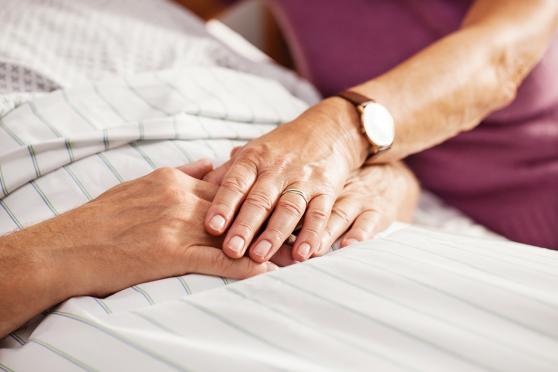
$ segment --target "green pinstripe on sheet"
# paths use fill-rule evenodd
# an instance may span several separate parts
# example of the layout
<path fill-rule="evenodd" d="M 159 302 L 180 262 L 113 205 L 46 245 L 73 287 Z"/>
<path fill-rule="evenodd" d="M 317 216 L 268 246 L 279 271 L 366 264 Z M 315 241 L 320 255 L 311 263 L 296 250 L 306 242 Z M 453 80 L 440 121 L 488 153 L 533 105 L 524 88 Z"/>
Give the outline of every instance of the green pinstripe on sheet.
<path fill-rule="evenodd" d="M 184 336 L 180 334 L 180 333 L 173 329 L 165 325 L 156 319 L 153 318 L 139 312 L 136 311 L 131 313 L 158 328 L 166 332 L 175 336 L 179 337 Z M 266 368 L 278 371 L 286 371 L 285 369 L 275 368 L 273 366 L 261 364 L 263 368 Z"/>
<path fill-rule="evenodd" d="M 17 334 L 16 332 L 13 332 L 8 335 L 18 343 L 21 345 L 25 345 L 26 342 L 18 335 Z"/>
<path fill-rule="evenodd" d="M 108 129 L 104 128 L 102 132 L 103 138 L 103 142 L 105 149 L 105 151 L 108 151 L 110 148 L 110 140 L 108 134 Z"/>
<path fill-rule="evenodd" d="M 42 190 L 35 181 L 30 182 L 30 183 L 35 190 L 36 190 L 40 197 L 53 214 L 53 215 L 57 216 L 59 213 L 45 193 Z"/>
<path fill-rule="evenodd" d="M 394 270 L 383 267 L 348 256 L 340 256 L 340 259 L 357 263 L 365 266 L 370 269 L 375 270 L 382 271 L 398 277 L 413 284 L 427 289 L 453 299 L 466 305 L 501 319 L 505 320 L 510 323 L 526 329 L 534 333 L 541 335 L 550 339 L 555 338 L 543 330 L 533 328 L 524 322 L 509 317 L 504 314 L 495 312 L 486 307 L 463 298 L 455 294 L 433 286 L 417 278 L 414 278 Z M 400 259 L 405 257 L 400 255 Z"/>
<path fill-rule="evenodd" d="M 159 81 L 166 85 L 168 87 L 174 92 L 183 98 L 183 100 L 187 103 L 194 103 L 197 109 L 195 113 L 192 114 L 194 115 L 199 115 L 201 111 L 201 107 L 200 104 L 190 99 L 186 96 L 182 90 L 181 90 L 175 85 L 173 83 L 166 80 L 158 73 L 156 73 L 158 72 L 154 73 L 154 77 Z"/>
<path fill-rule="evenodd" d="M 36 338 L 30 338 L 28 341 L 34 343 L 43 347 L 54 353 L 60 357 L 76 366 L 81 369 L 90 372 L 95 372 L 100 371 L 92 367 L 81 361 L 74 356 L 47 343 Z"/>
<path fill-rule="evenodd" d="M 29 101 L 28 104 L 32 113 L 53 133 L 55 137 L 59 137 L 60 138 L 64 136 L 53 126 L 39 113 L 36 105 L 33 101 Z"/>
<path fill-rule="evenodd" d="M 138 285 L 135 285 L 131 287 L 133 290 L 141 294 L 146 300 L 150 305 L 153 305 L 155 303 L 152 298 L 147 291 L 142 288 Z"/>
<path fill-rule="evenodd" d="M 82 181 L 81 181 L 71 169 L 69 165 L 63 166 L 63 168 L 66 172 L 67 172 L 78 187 L 83 194 L 87 199 L 88 200 L 92 200 L 93 198 L 86 188 Z"/>
<path fill-rule="evenodd" d="M 179 144 L 177 141 L 169 140 L 168 142 L 170 143 L 182 154 L 186 161 L 191 162 L 192 162 L 192 159 L 189 153 L 181 146 Z"/>
<path fill-rule="evenodd" d="M 412 366 L 400 362 L 388 356 L 382 354 L 377 350 L 371 348 L 363 347 L 363 345 L 339 334 L 333 333 L 326 329 L 321 328 L 317 329 L 306 322 L 298 320 L 288 313 L 278 309 L 270 304 L 246 295 L 241 291 L 233 287 L 229 286 L 226 287 L 227 291 L 236 295 L 247 301 L 249 301 L 262 307 L 271 312 L 280 316 L 284 320 L 295 323 L 299 327 L 306 328 L 321 335 L 326 335 L 330 338 L 340 343 L 349 345 L 357 350 L 359 350 L 366 354 L 371 354 L 378 358 L 404 370 L 413 371 L 420 371 Z"/>
<path fill-rule="evenodd" d="M 3 364 L 1 363 L 0 363 L 0 370 L 4 371 L 5 372 L 16 372 Z"/>
<path fill-rule="evenodd" d="M 116 169 L 113 165 L 104 154 L 100 153 L 97 156 L 107 168 L 111 173 L 120 183 L 124 182 L 123 178 Z"/>
<path fill-rule="evenodd" d="M 38 164 L 35 151 L 32 145 L 28 145 L 27 148 L 33 164 L 36 176 L 39 177 L 41 176 L 41 172 Z"/>
<path fill-rule="evenodd" d="M 73 151 L 72 144 L 70 140 L 71 139 L 65 139 L 65 146 L 68 152 L 69 158 L 70 158 L 70 162 L 74 162 L 75 161 L 75 157 Z"/>
<path fill-rule="evenodd" d="M 96 94 L 111 110 L 114 113 L 119 117 L 121 118 L 123 123 L 127 122 L 129 120 L 128 119 L 124 117 L 120 111 L 105 97 L 100 90 L 98 84 L 92 84 L 93 88 L 93 90 Z"/>
<path fill-rule="evenodd" d="M 177 362 L 169 359 L 158 353 L 134 342 L 128 338 L 109 329 L 101 324 L 93 322 L 87 318 L 74 314 L 59 311 L 55 311 L 50 314 L 74 320 L 97 330 L 119 341 L 125 345 L 159 362 L 179 371 L 188 371 L 188 369 Z"/>
<path fill-rule="evenodd" d="M 531 354 L 528 350 L 519 349 L 508 342 L 501 340 L 495 338 L 485 332 L 480 332 L 460 324 L 460 323 L 435 315 L 423 310 L 419 310 L 416 306 L 411 306 L 388 295 L 370 289 L 358 283 L 347 280 L 339 275 L 335 274 L 309 263 L 306 268 L 313 270 L 343 283 L 348 286 L 355 288 L 370 295 L 377 297 L 403 308 L 434 320 L 445 324 L 450 327 L 456 328 L 463 332 L 471 334 L 482 339 L 489 339 L 496 344 L 500 344 L 515 351 L 515 352 L 528 353 L 537 358 L 544 358 L 543 356 Z M 550 366 L 554 362 L 547 360 Z M 485 366 L 484 368 L 489 368 Z"/>
<path fill-rule="evenodd" d="M 198 80 L 196 75 L 189 73 L 188 77 L 192 78 L 190 82 L 199 88 L 203 91 L 210 97 L 217 101 L 222 108 L 221 114 L 216 114 L 215 118 L 223 120 L 229 120 L 229 110 L 227 106 L 219 96 L 218 96 L 212 91 L 208 89 L 202 84 L 200 84 Z M 180 87 L 176 89 L 181 90 Z"/>
<path fill-rule="evenodd" d="M 64 99 L 64 100 L 68 105 L 77 115 L 81 117 L 83 121 L 89 125 L 93 130 L 97 130 L 98 128 L 87 116 L 83 114 L 80 110 L 70 99 L 67 94 L 66 90 L 62 90 L 60 91 Z"/>
<path fill-rule="evenodd" d="M 98 298 L 94 298 L 94 300 L 107 314 L 111 314 L 112 312 L 111 308 L 109 307 L 103 299 Z"/>
<path fill-rule="evenodd" d="M 490 367 L 480 364 L 476 361 L 466 357 L 454 351 L 431 342 L 424 338 L 408 332 L 405 330 L 388 323 L 380 319 L 377 319 L 369 315 L 348 306 L 331 298 L 327 298 L 308 289 L 296 285 L 289 281 L 277 277 L 276 275 L 271 274 L 266 277 L 282 283 L 292 288 L 323 301 L 368 321 L 375 323 L 383 328 L 388 329 L 406 336 L 409 338 L 429 346 L 434 349 L 453 357 L 466 363 L 489 371 L 497 371 Z"/>
<path fill-rule="evenodd" d="M 179 301 L 185 304 L 196 309 L 202 313 L 217 320 L 244 335 L 270 347 L 281 352 L 286 354 L 290 356 L 294 356 L 303 360 L 308 359 L 305 355 L 298 352 L 289 349 L 280 344 L 279 345 L 270 341 L 267 339 L 247 329 L 218 313 L 193 301 L 187 301 L 185 298 Z"/>
<path fill-rule="evenodd" d="M 123 78 L 123 80 L 129 89 L 132 93 L 149 107 L 154 110 L 163 114 L 167 116 L 169 116 L 173 115 L 173 113 L 169 112 L 154 104 L 145 98 L 138 90 L 134 85 L 130 84 L 129 80 L 127 78 Z"/>
<path fill-rule="evenodd" d="M 250 90 L 255 93 L 255 97 L 256 95 L 266 107 L 268 107 L 275 113 L 276 117 L 280 117 L 281 116 L 279 110 L 275 106 L 272 101 L 268 101 L 266 98 L 266 94 L 263 92 L 259 91 L 259 87 L 257 85 L 253 84 L 251 80 L 250 79 L 246 79 L 242 76 L 243 84 L 250 87 Z"/>
<path fill-rule="evenodd" d="M 145 140 L 145 125 L 143 121 L 140 121 L 138 125 L 139 127 L 139 141 L 141 141 Z"/>
<path fill-rule="evenodd" d="M 4 195 L 8 195 L 9 193 L 7 186 L 4 179 L 4 176 L 1 164 L 0 165 L 0 188 L 2 191 Z"/>
<path fill-rule="evenodd" d="M 2 118 L 0 116 L 0 128 L 2 128 L 16 143 L 20 145 L 24 145 L 25 144 L 21 139 L 21 138 L 14 133 L 4 122 Z"/>
<path fill-rule="evenodd" d="M 23 229 L 23 225 L 22 224 L 17 217 L 13 212 L 8 206 L 3 199 L 0 199 L 0 205 L 6 212 L 10 218 L 14 223 L 19 230 Z"/>
<path fill-rule="evenodd" d="M 182 277 L 180 276 L 175 278 L 178 280 L 182 287 L 185 291 L 187 295 L 189 295 L 193 292 L 192 291 L 186 280 Z"/>
<path fill-rule="evenodd" d="M 130 147 L 137 151 L 138 153 L 141 157 L 152 169 L 156 169 L 157 167 L 155 163 L 153 161 L 141 148 L 136 142 L 134 142 L 130 144 Z"/>
<path fill-rule="evenodd" d="M 475 265 L 468 263 L 462 262 L 458 260 L 450 258 L 446 256 L 432 252 L 426 249 L 414 246 L 403 242 L 391 240 L 386 237 L 386 241 L 394 243 L 400 245 L 432 255 L 447 261 L 455 262 L 486 275 L 498 277 L 498 275 L 487 271 Z M 525 297 L 551 308 L 555 311 L 558 310 L 558 305 L 541 299 L 537 297 L 528 297 L 524 294 L 520 292 L 512 290 L 506 287 L 498 286 L 499 290 L 509 291 L 517 295 Z M 517 284 L 522 284 L 511 278 L 507 278 L 506 280 L 513 282 Z M 388 250 L 382 249 L 378 249 L 378 251 L 393 253 Z M 430 265 L 435 265 L 435 263 L 430 262 Z M 437 267 L 444 267 L 440 265 L 436 265 Z M 456 275 L 460 275 L 459 273 L 455 273 Z"/>
<path fill-rule="evenodd" d="M 245 100 L 240 100 L 244 105 L 247 109 L 249 113 L 249 117 L 244 121 L 250 123 L 254 123 L 256 119 L 256 115 L 253 107 L 251 107 L 249 103 Z M 211 76 L 212 80 L 216 82 L 219 87 L 228 92 L 232 94 L 233 97 L 235 96 L 233 92 L 224 84 L 222 80 L 217 78 L 213 72 L 211 70 L 209 76 Z"/>

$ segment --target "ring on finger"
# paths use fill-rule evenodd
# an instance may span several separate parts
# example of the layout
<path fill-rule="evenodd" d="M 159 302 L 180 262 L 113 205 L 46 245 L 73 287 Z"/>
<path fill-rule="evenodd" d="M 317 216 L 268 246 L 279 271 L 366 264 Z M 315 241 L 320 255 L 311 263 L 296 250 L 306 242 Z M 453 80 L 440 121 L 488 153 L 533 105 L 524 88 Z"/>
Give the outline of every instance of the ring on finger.
<path fill-rule="evenodd" d="M 308 205 L 308 200 L 305 194 L 302 190 L 294 188 L 288 188 L 281 193 L 281 197 L 282 196 L 286 194 L 291 193 L 298 195 L 302 197 L 306 205 Z"/>

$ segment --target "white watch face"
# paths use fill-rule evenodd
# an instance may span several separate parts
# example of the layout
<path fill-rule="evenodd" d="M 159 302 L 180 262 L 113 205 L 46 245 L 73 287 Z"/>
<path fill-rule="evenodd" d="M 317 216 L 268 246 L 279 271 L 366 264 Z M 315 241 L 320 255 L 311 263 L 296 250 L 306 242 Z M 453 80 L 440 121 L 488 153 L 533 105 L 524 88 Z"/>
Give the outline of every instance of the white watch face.
<path fill-rule="evenodd" d="M 364 130 L 371 142 L 380 147 L 388 147 L 393 144 L 395 132 L 394 123 L 394 119 L 387 109 L 383 105 L 370 101 L 372 102 L 365 103 L 362 114 L 362 119 Z"/>

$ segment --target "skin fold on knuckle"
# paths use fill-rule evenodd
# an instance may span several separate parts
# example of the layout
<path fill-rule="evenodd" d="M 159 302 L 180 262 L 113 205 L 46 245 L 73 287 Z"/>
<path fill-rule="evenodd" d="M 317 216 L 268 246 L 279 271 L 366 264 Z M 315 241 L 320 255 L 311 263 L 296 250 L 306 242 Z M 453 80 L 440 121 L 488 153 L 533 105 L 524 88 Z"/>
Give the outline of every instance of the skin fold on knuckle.
<path fill-rule="evenodd" d="M 247 196 L 245 202 L 247 204 L 263 210 L 267 213 L 271 211 L 274 205 L 274 201 L 270 199 L 269 195 L 263 191 L 253 190 Z"/>
<path fill-rule="evenodd" d="M 262 235 L 262 240 L 267 240 L 271 242 L 273 247 L 280 247 L 284 242 L 287 238 L 290 232 L 286 231 L 282 231 L 279 229 L 275 227 L 267 227 L 263 234 Z"/>
<path fill-rule="evenodd" d="M 277 209 L 281 209 L 286 213 L 292 217 L 299 218 L 304 214 L 305 210 L 305 206 L 302 201 L 302 203 L 297 202 L 283 198 L 281 199 L 280 199 L 277 205 Z"/>
<path fill-rule="evenodd" d="M 244 194 L 248 188 L 248 185 L 246 181 L 246 178 L 239 174 L 235 174 L 233 175 L 229 175 L 224 178 L 220 186 L 225 189 L 233 192 L 237 194 Z"/>
<path fill-rule="evenodd" d="M 312 225 L 319 226 L 320 226 L 324 225 L 327 220 L 328 220 L 330 215 L 330 211 L 328 209 L 316 208 L 317 209 L 312 209 L 306 212 L 307 218 L 311 221 Z"/>
<path fill-rule="evenodd" d="M 236 235 L 239 235 L 243 237 L 248 237 L 253 235 L 256 231 L 256 227 L 242 220 L 236 219 L 233 226 L 231 228 L 229 232 L 229 236 L 232 237 Z"/>
<path fill-rule="evenodd" d="M 339 218 L 345 226 L 349 226 L 353 221 L 348 212 L 344 211 L 346 210 L 342 208 L 334 208 L 331 213 Z"/>

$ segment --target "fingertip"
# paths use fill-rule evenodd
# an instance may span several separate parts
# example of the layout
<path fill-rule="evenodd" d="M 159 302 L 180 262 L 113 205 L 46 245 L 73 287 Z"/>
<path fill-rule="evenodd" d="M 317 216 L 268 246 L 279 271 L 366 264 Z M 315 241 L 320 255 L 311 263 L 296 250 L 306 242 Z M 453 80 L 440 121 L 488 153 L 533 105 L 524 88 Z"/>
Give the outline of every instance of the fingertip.
<path fill-rule="evenodd" d="M 250 248 L 249 255 L 251 259 L 258 263 L 262 263 L 268 260 L 268 256 L 270 256 L 273 251 L 273 246 L 272 242 L 266 239 L 262 239 Z"/>
<path fill-rule="evenodd" d="M 197 165 L 213 169 L 213 165 L 211 161 L 210 160 L 206 158 L 201 158 L 203 159 L 199 159 L 194 162 L 192 163 Z"/>
<path fill-rule="evenodd" d="M 268 261 L 264 263 L 265 266 L 267 271 L 265 272 L 270 272 L 275 271 L 279 269 L 279 266 L 271 262 Z"/>
<path fill-rule="evenodd" d="M 204 178 L 213 168 L 212 163 L 207 159 L 201 159 L 188 164 L 177 167 L 177 169 L 189 176 L 199 179 Z"/>
<path fill-rule="evenodd" d="M 353 245 L 361 241 L 357 239 L 351 237 L 347 237 L 343 239 L 342 240 L 340 243 L 340 247 L 343 248 Z"/>
<path fill-rule="evenodd" d="M 297 260 L 298 261 L 304 261 L 308 259 L 310 257 L 314 250 L 313 250 L 311 245 L 307 242 L 302 242 L 294 249 L 293 250 L 293 259 Z"/>
<path fill-rule="evenodd" d="M 224 232 L 226 224 L 226 219 L 220 214 L 214 213 L 216 214 L 209 214 L 205 224 L 207 232 L 213 235 L 218 236 L 222 234 Z"/>
<path fill-rule="evenodd" d="M 223 247 L 223 251 L 231 258 L 240 258 L 244 255 L 245 247 L 245 241 L 240 235 L 236 235 L 231 238 L 225 241 Z"/>

